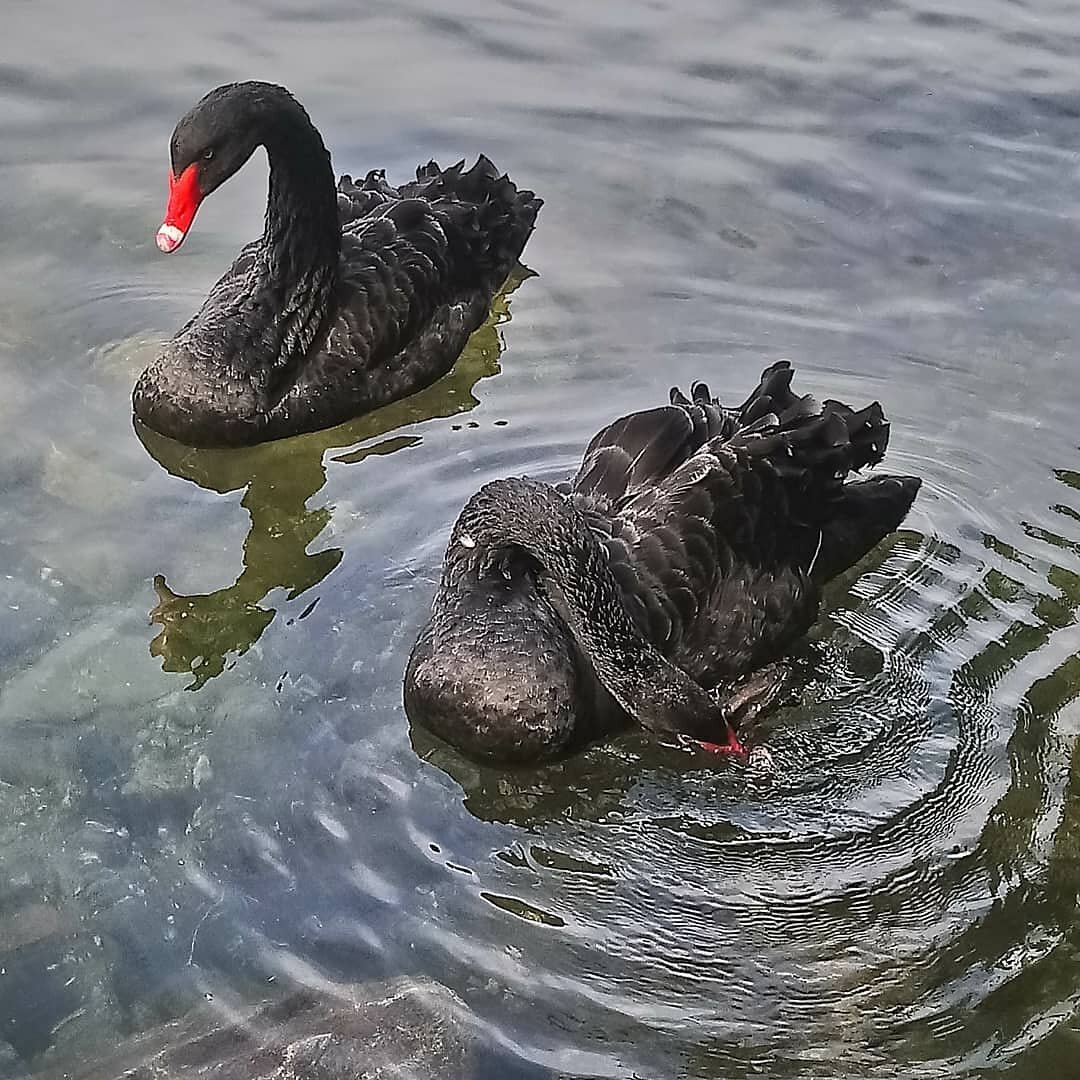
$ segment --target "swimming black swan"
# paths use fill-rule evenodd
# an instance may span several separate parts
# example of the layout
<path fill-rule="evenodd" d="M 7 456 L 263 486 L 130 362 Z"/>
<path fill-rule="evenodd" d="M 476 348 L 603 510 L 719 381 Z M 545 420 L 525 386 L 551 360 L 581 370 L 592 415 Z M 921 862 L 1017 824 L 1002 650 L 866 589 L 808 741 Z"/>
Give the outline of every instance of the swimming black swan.
<path fill-rule="evenodd" d="M 492 297 L 513 268 L 533 228 L 542 200 L 516 186 L 483 156 L 466 172 L 462 163 L 443 171 L 433 162 L 417 170 L 417 180 L 395 189 L 376 171 L 357 183 L 346 175 L 335 184 L 328 152 L 305 110 L 284 88 L 263 82 L 244 82 L 215 88 L 179 121 L 171 138 L 170 196 L 156 242 L 163 252 L 175 251 L 183 241 L 202 200 L 235 173 L 262 144 L 270 164 L 269 193 L 263 236 L 245 247 L 199 310 L 139 379 L 133 394 L 134 415 L 153 430 L 195 447 L 248 445 L 331 426 L 413 393 L 449 371 L 470 334 L 484 322 Z"/>
<path fill-rule="evenodd" d="M 550 759 L 593 734 L 630 719 L 656 732 L 679 733 L 736 753 L 743 752 L 735 730 L 740 718 L 772 698 L 780 685 L 765 666 L 808 629 L 817 615 L 821 585 L 859 560 L 904 519 L 921 484 L 916 477 L 877 476 L 849 482 L 849 473 L 882 460 L 890 428 L 877 402 L 857 412 L 838 402 L 794 395 L 791 364 L 783 360 L 766 369 L 758 387 L 738 409 L 724 409 L 699 382 L 687 397 L 672 389 L 670 405 L 621 417 L 591 440 L 576 478 L 558 488 L 525 478 L 491 481 L 469 500 L 453 528 L 431 617 L 414 646 L 405 676 L 404 703 L 410 716 L 470 755 L 513 761 Z"/>

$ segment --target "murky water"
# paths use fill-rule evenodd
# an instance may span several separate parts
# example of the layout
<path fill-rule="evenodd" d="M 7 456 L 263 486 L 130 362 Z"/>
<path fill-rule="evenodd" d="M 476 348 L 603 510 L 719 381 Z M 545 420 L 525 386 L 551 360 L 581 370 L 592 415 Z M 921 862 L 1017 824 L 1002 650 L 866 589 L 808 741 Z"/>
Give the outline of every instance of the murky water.
<path fill-rule="evenodd" d="M 0 44 L 0 722 L 0 1036 L 32 1070 L 66 1067 L 206 1000 L 228 1009 L 296 985 L 434 978 L 459 996 L 483 1050 L 477 1076 L 799 1077 L 1080 1076 L 1080 1058 L 1080 706 L 1080 454 L 1078 436 L 1080 11 L 1053 0 L 851 3 L 413 0 L 370 7 L 278 0 L 170 5 L 119 0 L 98 16 L 72 2 L 9 3 Z M 565 476 L 598 426 L 699 377 L 740 398 L 767 361 L 795 359 L 801 387 L 857 402 L 880 397 L 893 421 L 892 466 L 927 480 L 906 529 L 830 592 L 827 614 L 797 657 L 797 701 L 764 725 L 780 773 L 765 780 L 628 737 L 542 771 L 478 769 L 409 727 L 400 704 L 400 674 L 430 597 L 450 522 L 482 481 L 512 472 Z M 343 172 L 382 166 L 400 180 L 419 162 L 485 153 L 547 201 L 525 259 L 536 275 L 518 282 L 444 384 L 348 428 L 234 454 L 185 451 L 132 429 L 128 397 L 135 375 L 261 223 L 266 167 L 254 162 L 205 205 L 183 254 L 164 260 L 152 243 L 164 201 L 167 139 L 176 117 L 210 86 L 244 76 L 284 81 L 306 102 Z"/>

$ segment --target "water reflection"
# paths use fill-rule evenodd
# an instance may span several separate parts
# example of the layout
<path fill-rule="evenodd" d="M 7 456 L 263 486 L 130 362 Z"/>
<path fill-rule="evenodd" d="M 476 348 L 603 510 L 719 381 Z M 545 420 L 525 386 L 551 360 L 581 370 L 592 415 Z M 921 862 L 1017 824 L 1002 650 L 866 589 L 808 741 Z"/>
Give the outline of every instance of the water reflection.
<path fill-rule="evenodd" d="M 221 494 L 246 488 L 241 504 L 252 520 L 243 548 L 243 569 L 233 585 L 206 593 L 178 594 L 159 573 L 152 582 L 158 601 L 148 615 L 160 629 L 149 645 L 151 655 L 161 658 L 163 670 L 192 675 L 188 689 L 197 690 L 234 663 L 258 640 L 279 609 L 263 603 L 273 589 L 286 589 L 285 604 L 300 598 L 324 580 L 342 559 L 342 549 L 328 548 L 312 553 L 307 550 L 331 521 L 333 506 L 309 507 L 308 502 L 326 485 L 326 453 L 357 445 L 358 449 L 333 457 L 334 461 L 355 465 L 371 455 L 387 455 L 420 443 L 420 435 L 382 436 L 403 426 L 469 411 L 479 402 L 472 392 L 480 380 L 498 373 L 502 344 L 499 327 L 511 320 L 510 296 L 533 272 L 519 265 L 494 300 L 490 316 L 472 336 L 453 370 L 436 384 L 413 396 L 341 426 L 291 439 L 234 450 L 188 448 L 135 422 L 136 433 L 151 456 L 169 473 Z M 296 618 L 304 619 L 319 601 L 315 596 Z"/>
<path fill-rule="evenodd" d="M 493 766 L 471 761 L 418 725 L 412 725 L 409 730 L 413 748 L 419 756 L 451 777 L 464 792 L 464 807 L 478 820 L 533 827 L 565 817 L 597 822 L 620 811 L 643 763 L 636 743 L 641 736 L 624 735 L 606 744 L 593 746 L 572 757 L 537 767 L 517 770 Z"/>

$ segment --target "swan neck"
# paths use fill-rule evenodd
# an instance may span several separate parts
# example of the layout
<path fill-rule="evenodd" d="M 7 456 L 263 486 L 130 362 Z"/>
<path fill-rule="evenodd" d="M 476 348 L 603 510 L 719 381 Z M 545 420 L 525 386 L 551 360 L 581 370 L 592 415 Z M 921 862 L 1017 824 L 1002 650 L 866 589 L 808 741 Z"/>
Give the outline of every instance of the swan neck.
<path fill-rule="evenodd" d="M 294 132 L 290 138 L 271 138 L 265 142 L 269 163 L 269 189 L 262 244 L 270 273 L 283 282 L 301 275 L 307 270 L 321 268 L 336 275 L 340 255 L 341 235 L 335 186 L 329 156 L 318 133 L 309 123 L 307 132 Z"/>
<path fill-rule="evenodd" d="M 672 663 L 649 641 L 627 613 L 611 571 L 604 561 L 596 570 L 611 580 L 602 584 L 605 597 L 598 606 L 581 594 L 581 584 L 576 578 L 568 581 L 563 574 L 550 575 L 546 583 L 547 593 L 600 683 L 631 718 L 649 730 L 712 737 L 722 722 L 720 708 L 708 692 Z"/>
<path fill-rule="evenodd" d="M 278 371 L 290 370 L 305 359 L 336 312 L 335 299 L 339 277 L 341 234 L 331 162 L 321 137 L 299 105 L 296 110 L 284 109 L 273 118 L 263 139 L 269 162 L 269 187 L 264 229 L 250 290 L 262 309 L 274 313 L 266 341 L 273 353 L 269 366 Z"/>
<path fill-rule="evenodd" d="M 547 485 L 523 479 L 494 482 L 472 499 L 454 531 L 458 543 L 464 530 L 472 529 L 466 536 L 478 543 L 488 529 L 492 529 L 493 550 L 509 542 L 527 552 L 542 567 L 541 585 L 599 681 L 629 715 L 648 729 L 706 735 L 714 734 L 723 714 L 711 695 L 659 651 L 630 616 L 604 550 L 582 513 L 568 500 Z"/>

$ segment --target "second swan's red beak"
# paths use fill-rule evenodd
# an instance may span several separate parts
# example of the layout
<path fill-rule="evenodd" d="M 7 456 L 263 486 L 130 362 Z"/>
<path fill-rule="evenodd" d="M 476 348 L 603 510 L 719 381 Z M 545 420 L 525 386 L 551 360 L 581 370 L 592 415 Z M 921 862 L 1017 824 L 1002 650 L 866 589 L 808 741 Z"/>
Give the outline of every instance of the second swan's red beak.
<path fill-rule="evenodd" d="M 749 755 L 744 745 L 739 739 L 733 728 L 729 725 L 726 732 L 726 736 L 724 742 L 713 742 L 701 740 L 695 740 L 704 749 L 710 752 L 720 754 L 729 754 L 742 759 L 747 759 Z"/>
<path fill-rule="evenodd" d="M 197 164 L 191 163 L 177 176 L 170 171 L 169 180 L 169 197 L 164 219 L 156 234 L 156 244 L 163 253 L 171 253 L 178 249 L 184 240 L 203 197 L 199 184 Z"/>

